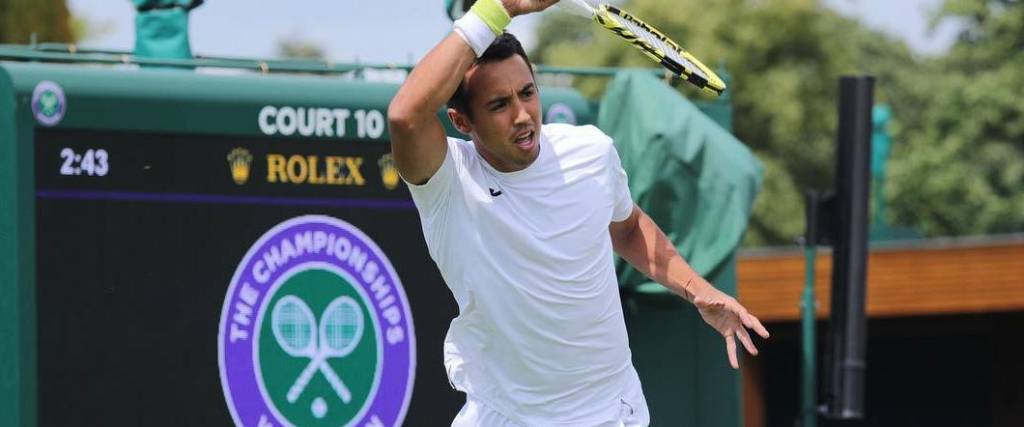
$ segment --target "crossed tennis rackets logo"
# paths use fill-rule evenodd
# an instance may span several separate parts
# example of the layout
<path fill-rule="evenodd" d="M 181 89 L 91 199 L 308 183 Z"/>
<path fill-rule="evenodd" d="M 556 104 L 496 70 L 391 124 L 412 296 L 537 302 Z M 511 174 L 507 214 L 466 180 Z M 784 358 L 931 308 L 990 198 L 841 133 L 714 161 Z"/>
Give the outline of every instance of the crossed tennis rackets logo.
<path fill-rule="evenodd" d="M 401 425 L 410 404 L 414 382 L 416 353 L 412 314 L 400 281 L 384 252 L 360 229 L 340 219 L 321 215 L 303 215 L 281 222 L 259 237 L 239 264 L 226 292 L 218 330 L 218 365 L 226 404 L 235 425 Z M 263 260 L 297 248 L 311 248 L 282 259 L 281 265 L 261 276 Z M 374 283 L 388 284 L 387 307 L 379 307 L 372 299 Z M 386 342 L 378 325 L 388 321 L 397 338 Z M 370 265 L 378 266 L 375 282 L 363 280 Z M 270 286 L 265 293 L 251 293 L 250 282 Z M 355 263 L 349 256 L 359 256 L 364 262 Z M 393 314 L 391 322 L 385 316 L 385 308 Z M 330 245 L 318 246 L 318 240 Z"/>
<path fill-rule="evenodd" d="M 362 338 L 364 325 L 364 316 L 357 302 L 349 296 L 341 296 L 331 301 L 322 314 L 318 325 L 311 309 L 303 300 L 294 295 L 286 295 L 279 300 L 272 309 L 271 318 L 273 334 L 279 346 L 290 356 L 297 358 L 308 358 L 310 362 L 297 378 L 289 389 L 286 396 L 289 403 L 295 403 L 317 371 L 321 372 L 341 400 L 348 405 L 352 398 L 351 392 L 327 361 L 332 358 L 344 358 L 353 352 Z"/>

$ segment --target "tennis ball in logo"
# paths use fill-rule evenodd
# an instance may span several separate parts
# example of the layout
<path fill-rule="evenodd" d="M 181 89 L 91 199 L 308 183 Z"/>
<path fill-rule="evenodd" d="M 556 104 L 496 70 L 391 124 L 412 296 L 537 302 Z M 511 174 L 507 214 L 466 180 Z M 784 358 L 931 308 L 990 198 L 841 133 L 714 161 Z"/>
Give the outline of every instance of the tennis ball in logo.
<path fill-rule="evenodd" d="M 270 299 L 260 325 L 258 351 L 259 365 L 258 369 L 270 401 L 282 416 L 295 426 L 344 426 L 353 421 L 365 406 L 379 374 L 379 346 L 377 326 L 364 298 L 350 280 L 331 270 L 309 268 L 298 272 L 285 280 Z M 324 355 L 321 367 L 315 355 L 322 351 Z M 305 372 L 309 382 L 300 384 Z M 294 401 L 289 399 L 289 393 L 293 394 Z"/>

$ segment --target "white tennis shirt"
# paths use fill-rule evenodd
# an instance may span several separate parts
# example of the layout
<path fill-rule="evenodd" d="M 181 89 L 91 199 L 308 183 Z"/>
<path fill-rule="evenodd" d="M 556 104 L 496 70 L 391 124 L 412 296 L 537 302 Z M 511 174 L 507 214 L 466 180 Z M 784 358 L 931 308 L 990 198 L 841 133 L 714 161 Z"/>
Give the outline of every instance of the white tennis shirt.
<path fill-rule="evenodd" d="M 638 381 L 631 359 L 613 262 L 613 251 L 608 229 L 611 222 L 626 220 L 633 208 L 625 173 L 611 139 L 595 127 L 552 124 L 541 127 L 539 157 L 526 169 L 508 173 L 497 171 L 479 155 L 472 143 L 449 137 L 447 155 L 440 169 L 423 185 L 408 185 L 419 212 L 429 252 L 458 303 L 460 313 L 451 324 L 444 345 L 445 364 L 451 384 L 515 421 L 528 426 L 595 425 L 618 418 L 625 388 Z"/>

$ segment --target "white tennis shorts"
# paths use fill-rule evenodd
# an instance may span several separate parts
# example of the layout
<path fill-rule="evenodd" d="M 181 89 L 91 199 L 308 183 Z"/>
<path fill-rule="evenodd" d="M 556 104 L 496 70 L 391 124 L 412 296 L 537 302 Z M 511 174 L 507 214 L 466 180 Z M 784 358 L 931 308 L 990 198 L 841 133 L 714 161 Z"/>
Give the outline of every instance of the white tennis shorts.
<path fill-rule="evenodd" d="M 468 394 L 467 401 L 450 425 L 453 427 L 527 427 L 513 421 Z M 594 427 L 645 427 L 649 425 L 650 419 L 648 408 L 639 382 L 634 381 L 633 385 L 627 390 L 620 403 L 619 419 L 604 423 Z"/>

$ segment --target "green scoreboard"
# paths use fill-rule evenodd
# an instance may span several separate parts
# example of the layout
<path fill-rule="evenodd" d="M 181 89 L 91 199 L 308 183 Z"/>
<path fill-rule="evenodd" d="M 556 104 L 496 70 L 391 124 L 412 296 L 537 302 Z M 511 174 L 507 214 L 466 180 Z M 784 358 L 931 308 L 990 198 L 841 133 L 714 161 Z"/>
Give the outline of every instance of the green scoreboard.
<path fill-rule="evenodd" d="M 166 425 L 338 426 L 447 425 L 461 406 L 463 397 L 448 385 L 442 361 L 442 341 L 457 308 L 428 254 L 416 210 L 389 154 L 386 108 L 398 85 L 322 76 L 205 73 L 190 71 L 11 62 L 0 62 L 0 413 L 10 426 Z M 569 89 L 541 89 L 548 121 L 591 122 L 587 101 Z"/>

